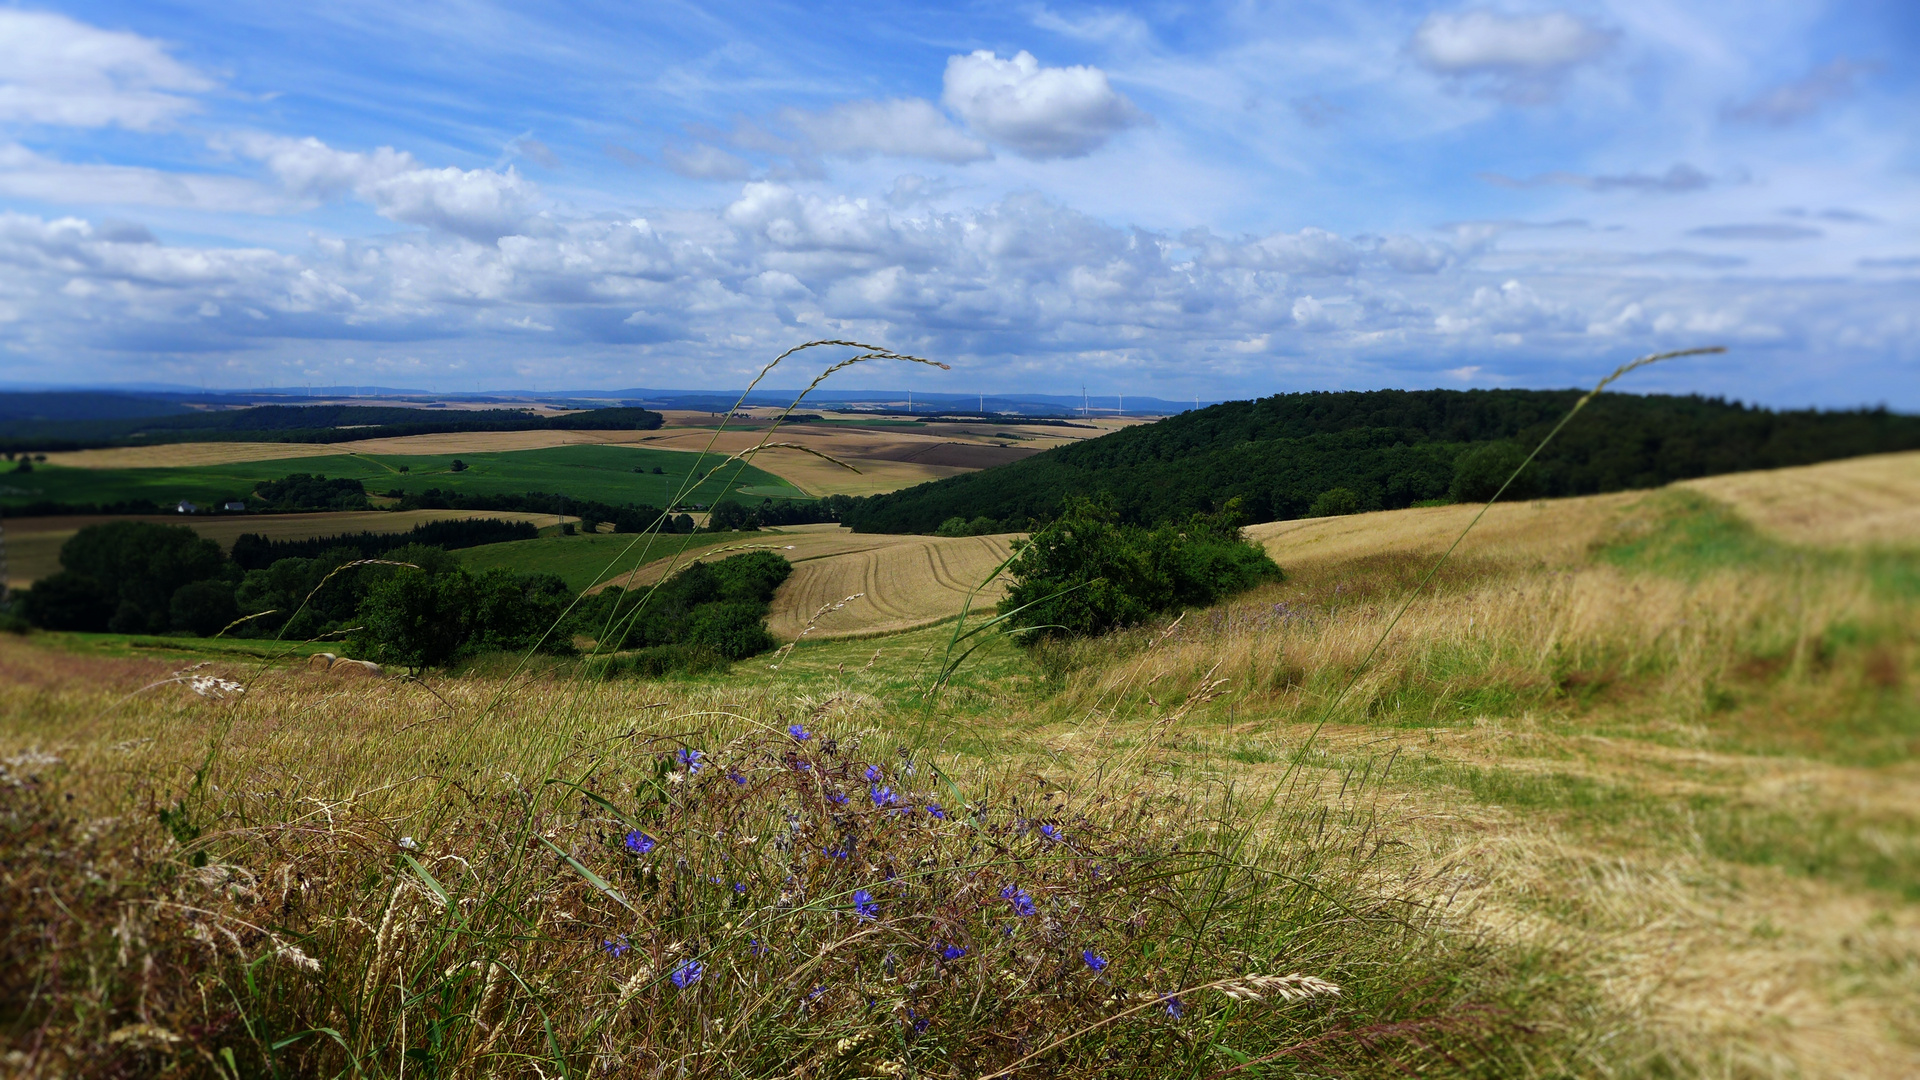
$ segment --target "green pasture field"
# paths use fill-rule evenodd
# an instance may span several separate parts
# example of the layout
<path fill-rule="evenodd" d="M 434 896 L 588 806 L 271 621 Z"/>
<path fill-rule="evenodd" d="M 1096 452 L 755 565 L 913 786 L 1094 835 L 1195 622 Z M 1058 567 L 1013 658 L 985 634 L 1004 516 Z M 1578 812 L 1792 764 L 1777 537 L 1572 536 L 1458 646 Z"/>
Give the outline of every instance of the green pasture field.
<path fill-rule="evenodd" d="M 165 504 L 186 499 L 203 505 L 246 496 L 260 483 L 298 472 L 362 480 L 370 493 L 417 492 L 431 488 L 473 495 L 507 495 L 538 491 L 615 504 L 665 505 L 679 494 L 690 469 L 717 467 L 724 457 L 622 446 L 576 445 L 519 451 L 406 456 L 343 454 L 309 458 L 184 467 L 85 469 L 42 464 L 29 474 L 0 473 L 0 508 L 46 501 L 75 504 L 107 504 L 139 498 Z M 735 461 L 724 466 L 724 477 L 703 481 L 680 501 L 710 504 L 727 492 L 738 491 L 743 498 L 805 498 L 797 488 L 762 470 Z M 459 473 L 450 470 L 456 458 L 469 467 Z"/>
<path fill-rule="evenodd" d="M 537 539 L 505 542 L 457 550 L 452 554 L 471 570 L 506 569 L 522 573 L 550 573 L 560 577 L 576 592 L 649 563 L 684 552 L 690 556 L 711 548 L 736 544 L 773 543 L 779 534 L 768 532 L 723 532 L 717 533 L 648 535 L 608 534 L 566 536 L 544 535 Z"/>

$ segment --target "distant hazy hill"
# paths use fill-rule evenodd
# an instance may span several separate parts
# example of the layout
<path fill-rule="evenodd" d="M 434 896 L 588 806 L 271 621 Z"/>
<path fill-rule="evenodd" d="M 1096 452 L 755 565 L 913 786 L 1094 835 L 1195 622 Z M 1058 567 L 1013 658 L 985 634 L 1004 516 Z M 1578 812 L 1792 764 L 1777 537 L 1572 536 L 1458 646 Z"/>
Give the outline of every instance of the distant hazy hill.
<path fill-rule="evenodd" d="M 603 408 L 557 416 L 544 416 L 520 409 L 464 410 L 337 405 L 307 406 L 274 405 L 212 411 L 185 411 L 162 415 L 74 418 L 32 408 L 38 402 L 26 401 L 0 409 L 0 449 L 12 451 L 71 450 L 91 447 L 222 441 L 327 443 L 364 439 L 455 432 L 567 429 L 602 430 L 650 430 L 661 426 L 662 414 L 641 408 Z"/>
<path fill-rule="evenodd" d="M 1448 496 L 1464 457 L 1489 443 L 1531 447 L 1576 400 L 1581 391 L 1391 391 L 1300 393 L 1222 404 L 1045 452 L 1015 463 L 919 485 L 864 501 L 846 522 L 858 531 L 927 533 L 954 517 L 1014 528 L 1053 514 L 1068 494 L 1107 494 L 1129 520 L 1145 522 L 1242 499 L 1251 521 L 1302 517 L 1329 488 L 1353 491 L 1358 509 L 1399 508 Z M 1920 448 L 1920 418 L 1879 410 L 1778 412 L 1708 398 L 1609 394 L 1593 402 L 1533 466 L 1519 493 L 1558 496 L 1652 487 L 1683 479 L 1751 469 L 1808 464 L 1863 454 Z M 1513 452 L 1504 448 L 1474 454 L 1482 462 Z"/>

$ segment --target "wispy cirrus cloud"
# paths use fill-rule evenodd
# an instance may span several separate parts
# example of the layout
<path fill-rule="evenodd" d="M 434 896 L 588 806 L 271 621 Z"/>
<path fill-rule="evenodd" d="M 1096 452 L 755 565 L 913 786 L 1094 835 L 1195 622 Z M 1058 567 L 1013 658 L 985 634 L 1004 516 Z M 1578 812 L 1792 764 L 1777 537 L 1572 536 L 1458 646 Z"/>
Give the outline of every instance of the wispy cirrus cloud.
<path fill-rule="evenodd" d="M 1417 62 L 1432 72 L 1461 82 L 1477 84 L 1508 101 L 1534 105 L 1552 97 L 1568 71 L 1601 55 L 1615 43 L 1616 36 L 1569 12 L 1557 11 L 1531 15 L 1508 15 L 1488 10 L 1474 10 L 1458 13 L 1434 13 L 1421 22 L 1408 45 Z"/>
<path fill-rule="evenodd" d="M 1856 62 L 1841 56 L 1819 67 L 1802 78 L 1772 86 L 1744 100 L 1728 104 L 1721 111 L 1722 118 L 1731 122 L 1783 127 L 1797 123 L 1854 94 L 1860 81 L 1877 69 L 1877 65 Z"/>
<path fill-rule="evenodd" d="M 86 127 L 118 126 L 136 130 L 151 130 L 197 109 L 193 95 L 214 89 L 214 81 L 190 66 L 174 59 L 160 42 L 134 34 L 96 28 L 61 14 L 0 8 L 0 122 Z"/>
<path fill-rule="evenodd" d="M 1498 186 L 1517 189 L 1550 186 L 1563 186 L 1601 192 L 1623 190 L 1646 192 L 1673 193 L 1693 192 L 1707 188 L 1715 182 L 1713 177 L 1689 164 L 1683 162 L 1674 164 L 1659 174 L 1631 173 L 1589 175 L 1565 171 L 1555 171 L 1524 178 L 1516 178 L 1489 172 L 1478 174 L 1481 179 Z"/>

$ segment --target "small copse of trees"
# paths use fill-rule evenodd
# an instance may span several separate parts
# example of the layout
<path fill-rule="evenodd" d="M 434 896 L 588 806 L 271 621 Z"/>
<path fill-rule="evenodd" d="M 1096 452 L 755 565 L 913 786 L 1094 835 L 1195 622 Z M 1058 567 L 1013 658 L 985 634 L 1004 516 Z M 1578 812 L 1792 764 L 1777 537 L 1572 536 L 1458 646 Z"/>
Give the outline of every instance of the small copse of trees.
<path fill-rule="evenodd" d="M 1000 610 L 1012 613 L 1019 640 L 1030 644 L 1055 638 L 1099 635 L 1140 623 L 1157 614 L 1206 605 L 1262 583 L 1281 579 L 1282 571 L 1262 549 L 1246 540 L 1241 531 L 1240 507 L 1232 502 L 1220 511 L 1148 527 L 1124 524 L 1108 500 L 1072 497 L 1052 521 L 1015 545 L 1016 553 L 1008 568 L 1013 582 Z"/>

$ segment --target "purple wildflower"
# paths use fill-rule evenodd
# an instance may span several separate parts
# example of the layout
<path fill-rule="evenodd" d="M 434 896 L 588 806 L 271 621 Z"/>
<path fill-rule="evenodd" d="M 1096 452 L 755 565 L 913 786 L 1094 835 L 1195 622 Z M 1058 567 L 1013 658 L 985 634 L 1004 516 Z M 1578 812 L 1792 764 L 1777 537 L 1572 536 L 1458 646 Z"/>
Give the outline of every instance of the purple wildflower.
<path fill-rule="evenodd" d="M 847 804 L 849 800 L 845 794 L 835 791 L 829 791 L 826 796 L 829 801 L 836 805 L 843 806 Z"/>
<path fill-rule="evenodd" d="M 750 955 L 757 958 L 770 952 L 770 948 L 759 942 L 757 938 L 750 938 L 748 951 Z"/>
<path fill-rule="evenodd" d="M 878 917 L 879 906 L 869 891 L 863 889 L 854 891 L 852 898 L 856 915 L 865 920 L 872 920 Z"/>
<path fill-rule="evenodd" d="M 622 956 L 632 948 L 626 935 L 620 935 L 614 939 L 602 941 L 599 947 L 613 957 L 618 958 Z"/>
<path fill-rule="evenodd" d="M 1083 960 L 1090 969 L 1097 973 L 1106 969 L 1109 965 L 1109 961 L 1105 958 L 1096 954 L 1091 950 L 1083 950 L 1082 955 Z"/>
<path fill-rule="evenodd" d="M 676 987 L 683 990 L 699 981 L 704 972 L 705 965 L 696 960 L 688 960 L 673 971 L 670 978 Z"/>
<path fill-rule="evenodd" d="M 822 848 L 823 855 L 832 858 L 846 860 L 849 856 L 849 852 L 845 847 L 839 848 Z"/>
<path fill-rule="evenodd" d="M 965 956 L 968 951 L 963 947 L 949 943 L 940 950 L 940 954 L 943 960 L 950 962 L 955 961 Z"/>
<path fill-rule="evenodd" d="M 1052 824 L 1042 824 L 1040 832 L 1048 841 L 1057 843 L 1063 841 L 1063 833 Z"/>
<path fill-rule="evenodd" d="M 732 885 L 734 893 L 744 895 L 748 890 L 748 889 L 745 883 L 737 882 Z"/>
<path fill-rule="evenodd" d="M 884 774 L 878 765 L 868 765 L 864 771 L 864 776 L 867 781 L 872 782 L 876 782 L 880 780 Z"/>
<path fill-rule="evenodd" d="M 800 724 L 796 723 L 789 726 L 787 730 L 789 735 L 795 740 L 803 742 L 808 740 L 813 736 Z"/>
<path fill-rule="evenodd" d="M 1030 895 L 1010 885 L 1003 888 L 1001 892 L 1002 898 L 1009 900 L 1018 916 L 1027 917 L 1034 915 L 1036 911 L 1035 905 Z"/>
<path fill-rule="evenodd" d="M 870 787 L 870 796 L 874 804 L 879 807 L 885 807 L 895 804 L 896 796 L 891 788 L 883 786 Z"/>
<path fill-rule="evenodd" d="M 701 750 L 683 747 L 676 753 L 676 757 L 680 764 L 684 765 L 690 773 L 697 773 L 704 765 L 703 759 L 704 755 Z"/>
<path fill-rule="evenodd" d="M 945 820 L 948 816 L 937 803 L 929 802 L 926 807 L 929 814 L 936 819 Z"/>
<path fill-rule="evenodd" d="M 1166 1011 L 1169 1016 L 1175 1019 L 1181 1018 L 1184 1011 L 1183 1005 L 1180 998 L 1171 994 L 1163 996 Z"/>
<path fill-rule="evenodd" d="M 744 786 L 748 782 L 748 778 L 735 770 L 730 769 L 727 775 L 735 784 Z"/>
<path fill-rule="evenodd" d="M 657 843 L 652 837 L 637 829 L 628 833 L 623 842 L 627 850 L 635 854 L 645 855 L 656 847 Z"/>

